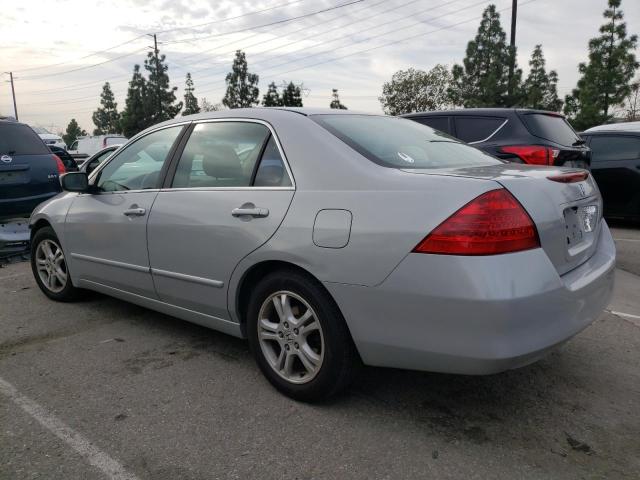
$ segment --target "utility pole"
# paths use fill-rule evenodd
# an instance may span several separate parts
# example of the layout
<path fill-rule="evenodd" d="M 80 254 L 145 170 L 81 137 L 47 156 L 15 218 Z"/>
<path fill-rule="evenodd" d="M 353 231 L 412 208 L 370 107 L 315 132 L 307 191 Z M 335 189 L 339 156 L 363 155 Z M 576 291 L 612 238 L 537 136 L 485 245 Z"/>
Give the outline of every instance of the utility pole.
<path fill-rule="evenodd" d="M 513 81 L 515 65 L 516 57 L 515 53 L 516 41 L 516 33 L 517 11 L 517 0 L 512 0 L 511 32 L 510 43 L 510 50 L 512 55 L 510 59 L 509 69 L 508 84 L 508 94 L 509 98 L 512 98 L 514 88 Z"/>
<path fill-rule="evenodd" d="M 157 45 L 157 38 L 155 33 L 153 34 L 154 42 L 154 47 L 156 70 L 156 83 L 157 93 L 156 91 L 158 102 L 158 111 L 157 116 L 160 120 L 162 109 L 162 102 L 160 94 L 161 90 L 160 89 L 160 70 L 159 57 L 159 53 Z"/>
<path fill-rule="evenodd" d="M 14 109 L 14 114 L 16 121 L 18 121 L 18 117 L 16 100 L 15 95 L 14 82 L 12 72 L 7 72 L 9 73 L 11 86 L 12 94 Z"/>

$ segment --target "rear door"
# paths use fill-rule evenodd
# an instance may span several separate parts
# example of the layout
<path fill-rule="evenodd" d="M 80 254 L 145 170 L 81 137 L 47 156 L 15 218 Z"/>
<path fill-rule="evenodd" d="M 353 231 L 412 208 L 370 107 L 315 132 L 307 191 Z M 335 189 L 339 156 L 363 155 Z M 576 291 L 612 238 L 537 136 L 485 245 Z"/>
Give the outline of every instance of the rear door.
<path fill-rule="evenodd" d="M 472 144 L 476 144 L 489 141 L 507 122 L 507 118 L 498 117 L 476 116 L 461 116 L 454 116 L 455 122 L 455 136 L 465 142 Z"/>
<path fill-rule="evenodd" d="M 605 213 L 609 215 L 632 216 L 640 216 L 640 136 L 617 134 L 599 134 L 591 136 L 590 145 L 592 152 L 591 166 L 593 175 L 599 187 L 603 197 Z"/>
<path fill-rule="evenodd" d="M 433 116 L 417 117 L 408 117 L 410 119 L 427 126 L 450 135 L 452 134 L 452 129 L 449 116 L 437 116 Z"/>
<path fill-rule="evenodd" d="M 179 158 L 172 167 L 174 175 L 167 179 L 153 206 L 148 225 L 149 258 L 156 290 L 162 301 L 224 319 L 229 319 L 227 307 L 227 288 L 232 272 L 241 259 L 265 243 L 276 231 L 283 219 L 294 195 L 293 180 L 274 132 L 267 124 L 256 120 L 225 120 L 196 124 Z"/>
<path fill-rule="evenodd" d="M 0 218 L 24 216 L 28 217 L 37 205 L 57 194 L 61 190 L 58 179 L 59 173 L 56 161 L 51 153 L 38 135 L 28 125 L 12 122 L 0 122 Z"/>
<path fill-rule="evenodd" d="M 152 298 L 156 296 L 151 276 L 147 248 L 147 223 L 152 205 L 158 193 L 170 156 L 186 127 L 174 125 L 153 131 L 139 138 L 121 150 L 90 178 L 94 189 L 92 193 L 80 194 L 75 198 L 67 214 L 65 225 L 67 249 L 71 257 L 71 268 L 80 279 Z"/>

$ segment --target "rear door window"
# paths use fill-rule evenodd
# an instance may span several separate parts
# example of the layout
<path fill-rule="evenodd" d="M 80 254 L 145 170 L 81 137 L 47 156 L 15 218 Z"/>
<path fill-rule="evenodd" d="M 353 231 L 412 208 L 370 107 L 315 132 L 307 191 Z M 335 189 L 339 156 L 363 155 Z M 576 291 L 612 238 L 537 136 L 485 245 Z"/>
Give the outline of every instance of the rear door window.
<path fill-rule="evenodd" d="M 597 163 L 610 161 L 633 160 L 640 158 L 640 138 L 636 137 L 615 135 L 592 136 L 590 144 L 592 151 L 592 163 Z"/>
<path fill-rule="evenodd" d="M 573 146 L 580 138 L 563 116 L 549 114 L 531 113 L 520 115 L 526 127 L 532 135 L 565 146 Z"/>
<path fill-rule="evenodd" d="M 449 134 L 452 132 L 449 126 L 449 117 L 443 116 L 430 116 L 428 117 L 411 117 L 411 120 L 417 121 L 417 122 L 435 129 Z"/>
<path fill-rule="evenodd" d="M 505 118 L 489 117 L 475 117 L 457 116 L 455 119 L 456 137 L 468 143 L 481 142 L 490 138 L 500 127 L 505 122 Z"/>
<path fill-rule="evenodd" d="M 23 124 L 7 122 L 0 122 L 0 155 L 25 155 L 50 154 L 50 152 L 38 135 L 28 126 Z"/>

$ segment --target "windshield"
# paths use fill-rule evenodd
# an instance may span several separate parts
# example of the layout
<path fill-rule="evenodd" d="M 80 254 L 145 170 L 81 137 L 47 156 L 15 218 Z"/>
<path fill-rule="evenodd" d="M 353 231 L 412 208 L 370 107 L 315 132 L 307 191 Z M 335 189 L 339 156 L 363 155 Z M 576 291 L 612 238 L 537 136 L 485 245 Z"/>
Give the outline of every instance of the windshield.
<path fill-rule="evenodd" d="M 32 127 L 33 130 L 38 134 L 49 134 L 52 132 L 50 132 L 44 128 L 40 127 Z"/>
<path fill-rule="evenodd" d="M 314 115 L 309 117 L 368 159 L 380 165 L 393 168 L 425 169 L 490 165 L 504 163 L 473 147 L 468 146 L 445 134 L 411 120 L 395 117 L 360 115 Z"/>

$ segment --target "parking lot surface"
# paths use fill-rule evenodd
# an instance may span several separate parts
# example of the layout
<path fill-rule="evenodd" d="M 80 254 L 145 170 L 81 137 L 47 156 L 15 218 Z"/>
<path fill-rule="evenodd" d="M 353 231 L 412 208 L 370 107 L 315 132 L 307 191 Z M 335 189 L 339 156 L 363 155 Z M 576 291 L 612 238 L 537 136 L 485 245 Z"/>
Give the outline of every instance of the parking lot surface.
<path fill-rule="evenodd" d="M 619 252 L 616 293 L 608 312 L 574 339 L 542 361 L 521 369 L 487 377 L 473 377 L 366 368 L 348 394 L 322 405 L 309 405 L 292 401 L 273 390 L 256 367 L 243 341 L 95 293 L 76 304 L 51 303 L 36 287 L 27 263 L 12 263 L 0 271 L 0 479 L 227 479 L 458 478 L 550 479 L 640 478 L 640 246 L 639 229 L 623 226 L 613 230 Z"/>

